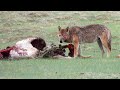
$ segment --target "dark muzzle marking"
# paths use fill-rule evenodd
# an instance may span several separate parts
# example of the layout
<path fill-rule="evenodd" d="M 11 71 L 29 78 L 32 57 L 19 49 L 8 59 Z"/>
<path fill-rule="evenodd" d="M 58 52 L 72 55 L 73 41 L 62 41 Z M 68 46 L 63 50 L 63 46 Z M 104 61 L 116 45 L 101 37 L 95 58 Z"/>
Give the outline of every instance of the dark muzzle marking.
<path fill-rule="evenodd" d="M 61 39 L 60 42 L 61 43 L 63 43 Z"/>

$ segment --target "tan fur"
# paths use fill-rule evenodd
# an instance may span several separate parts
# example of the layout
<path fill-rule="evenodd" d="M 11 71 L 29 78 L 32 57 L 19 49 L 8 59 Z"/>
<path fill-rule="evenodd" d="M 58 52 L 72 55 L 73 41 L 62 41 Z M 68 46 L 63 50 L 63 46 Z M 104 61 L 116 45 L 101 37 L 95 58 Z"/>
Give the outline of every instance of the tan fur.
<path fill-rule="evenodd" d="M 103 45 L 107 50 L 107 57 L 109 57 L 111 50 L 109 48 L 108 42 L 107 44 L 108 38 L 105 36 L 107 36 L 105 32 L 103 32 L 101 37 L 101 41 Z"/>
<path fill-rule="evenodd" d="M 73 35 L 73 39 L 74 49 L 74 57 L 77 57 L 78 55 L 79 44 L 79 40 L 77 35 Z"/>

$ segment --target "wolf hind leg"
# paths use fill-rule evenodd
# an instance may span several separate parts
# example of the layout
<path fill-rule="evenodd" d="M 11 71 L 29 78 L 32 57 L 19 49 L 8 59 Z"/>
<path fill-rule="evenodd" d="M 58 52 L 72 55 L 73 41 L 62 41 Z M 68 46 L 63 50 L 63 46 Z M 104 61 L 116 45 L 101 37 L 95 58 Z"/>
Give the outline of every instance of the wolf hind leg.
<path fill-rule="evenodd" d="M 78 57 L 82 56 L 81 55 L 80 45 L 79 44 L 78 53 Z"/>
<path fill-rule="evenodd" d="M 105 52 L 101 41 L 99 37 L 97 40 L 97 42 L 99 47 L 102 52 L 102 58 Z"/>
<path fill-rule="evenodd" d="M 100 38 L 101 41 L 103 46 L 106 48 L 107 52 L 107 57 L 111 56 L 110 55 L 111 49 L 109 45 L 108 40 L 106 33 L 103 32 L 101 37 Z"/>
<path fill-rule="evenodd" d="M 108 46 L 111 52 L 111 40 L 108 41 Z"/>

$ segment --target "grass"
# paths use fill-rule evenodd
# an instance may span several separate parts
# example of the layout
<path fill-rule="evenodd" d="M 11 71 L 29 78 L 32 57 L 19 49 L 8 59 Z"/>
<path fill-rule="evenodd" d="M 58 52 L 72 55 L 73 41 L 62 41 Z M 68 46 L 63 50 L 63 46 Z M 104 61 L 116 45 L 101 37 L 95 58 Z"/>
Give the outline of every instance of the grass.
<path fill-rule="evenodd" d="M 69 60 L 57 59 L 40 59 L 42 58 L 26 60 L 28 59 L 14 60 L 1 60 L 0 63 L 0 78 L 3 79 L 5 78 L 10 79 L 14 79 L 18 78 L 20 79 L 24 78 L 33 79 L 39 78 L 38 79 L 69 79 L 119 79 L 120 77 L 120 63 L 119 58 L 116 58 L 120 51 L 119 45 L 120 41 L 119 42 L 120 36 L 119 37 L 120 31 L 119 32 L 120 25 L 120 12 L 116 11 L 85 11 L 77 12 L 79 11 L 1 11 L 0 14 L 0 43 L 1 41 L 0 47 L 1 49 L 14 45 L 17 41 L 28 37 L 32 37 L 39 36 L 43 38 L 44 38 L 47 43 L 48 44 L 53 42 L 54 43 L 58 45 L 59 43 L 58 39 L 56 34 L 58 30 L 57 28 L 59 25 L 64 28 L 68 26 L 78 25 L 79 26 L 84 26 L 90 24 L 96 24 L 96 23 L 105 25 L 111 30 L 112 36 L 112 52 L 110 58 L 106 58 L 106 54 L 103 59 L 101 56 L 101 52 L 97 44 L 98 43 L 85 44 L 81 45 L 82 55 L 90 55 L 94 58 L 84 59 L 82 59 L 78 58 Z"/>
<path fill-rule="evenodd" d="M 30 78 L 34 79 L 38 78 L 47 79 L 47 78 L 50 79 L 63 78 L 61 79 L 68 78 L 88 78 L 92 79 L 97 78 L 120 78 L 119 74 L 120 69 L 118 68 L 120 65 L 119 60 L 110 60 L 102 59 L 104 60 L 99 59 L 93 60 L 95 59 L 85 59 L 79 60 L 81 59 L 71 60 L 47 60 L 41 59 L 43 60 L 36 59 L 38 60 L 24 60 L 16 61 L 18 60 L 7 62 L 9 61 L 3 61 L 0 65 L 1 66 L 0 71 L 0 78 Z M 113 76 L 114 75 L 116 76 Z"/>

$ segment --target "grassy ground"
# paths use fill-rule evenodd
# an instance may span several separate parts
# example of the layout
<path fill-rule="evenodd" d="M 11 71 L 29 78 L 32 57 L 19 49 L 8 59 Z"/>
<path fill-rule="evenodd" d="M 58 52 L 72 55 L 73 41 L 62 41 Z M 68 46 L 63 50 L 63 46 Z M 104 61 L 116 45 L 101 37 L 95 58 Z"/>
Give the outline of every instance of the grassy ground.
<path fill-rule="evenodd" d="M 29 60 L 25 59 L 8 61 L 10 60 L 1 60 L 0 63 L 0 78 L 6 78 L 10 79 L 21 78 L 30 78 L 35 79 L 33 78 L 45 79 L 49 78 L 49 79 L 53 78 L 54 79 L 62 78 L 69 79 L 67 78 L 75 79 L 73 78 L 84 79 L 98 79 L 102 78 L 109 79 L 114 79 L 120 78 L 120 60 L 115 57 L 119 54 L 120 50 L 119 46 L 120 42 L 119 40 L 120 38 L 119 33 L 120 35 L 120 12 L 104 11 L 80 11 L 82 12 L 74 11 L 48 11 L 17 11 L 1 11 L 0 14 L 0 43 L 1 41 L 0 48 L 2 49 L 13 45 L 19 40 L 29 37 L 39 36 L 45 39 L 45 40 L 48 44 L 53 42 L 54 43 L 58 45 L 59 43 L 58 39 L 56 34 L 58 30 L 57 28 L 59 25 L 64 28 L 64 27 L 71 26 L 75 25 L 82 26 L 90 24 L 96 24 L 96 23 L 105 25 L 111 30 L 112 36 L 112 52 L 110 58 L 106 58 L 106 54 L 103 59 L 102 57 L 101 59 L 101 53 L 97 43 L 87 44 L 83 44 L 81 47 L 82 51 L 82 55 L 89 55 L 93 56 L 93 58 L 87 59 L 82 59 L 78 58 L 69 60 L 57 59 L 31 59 Z"/>

